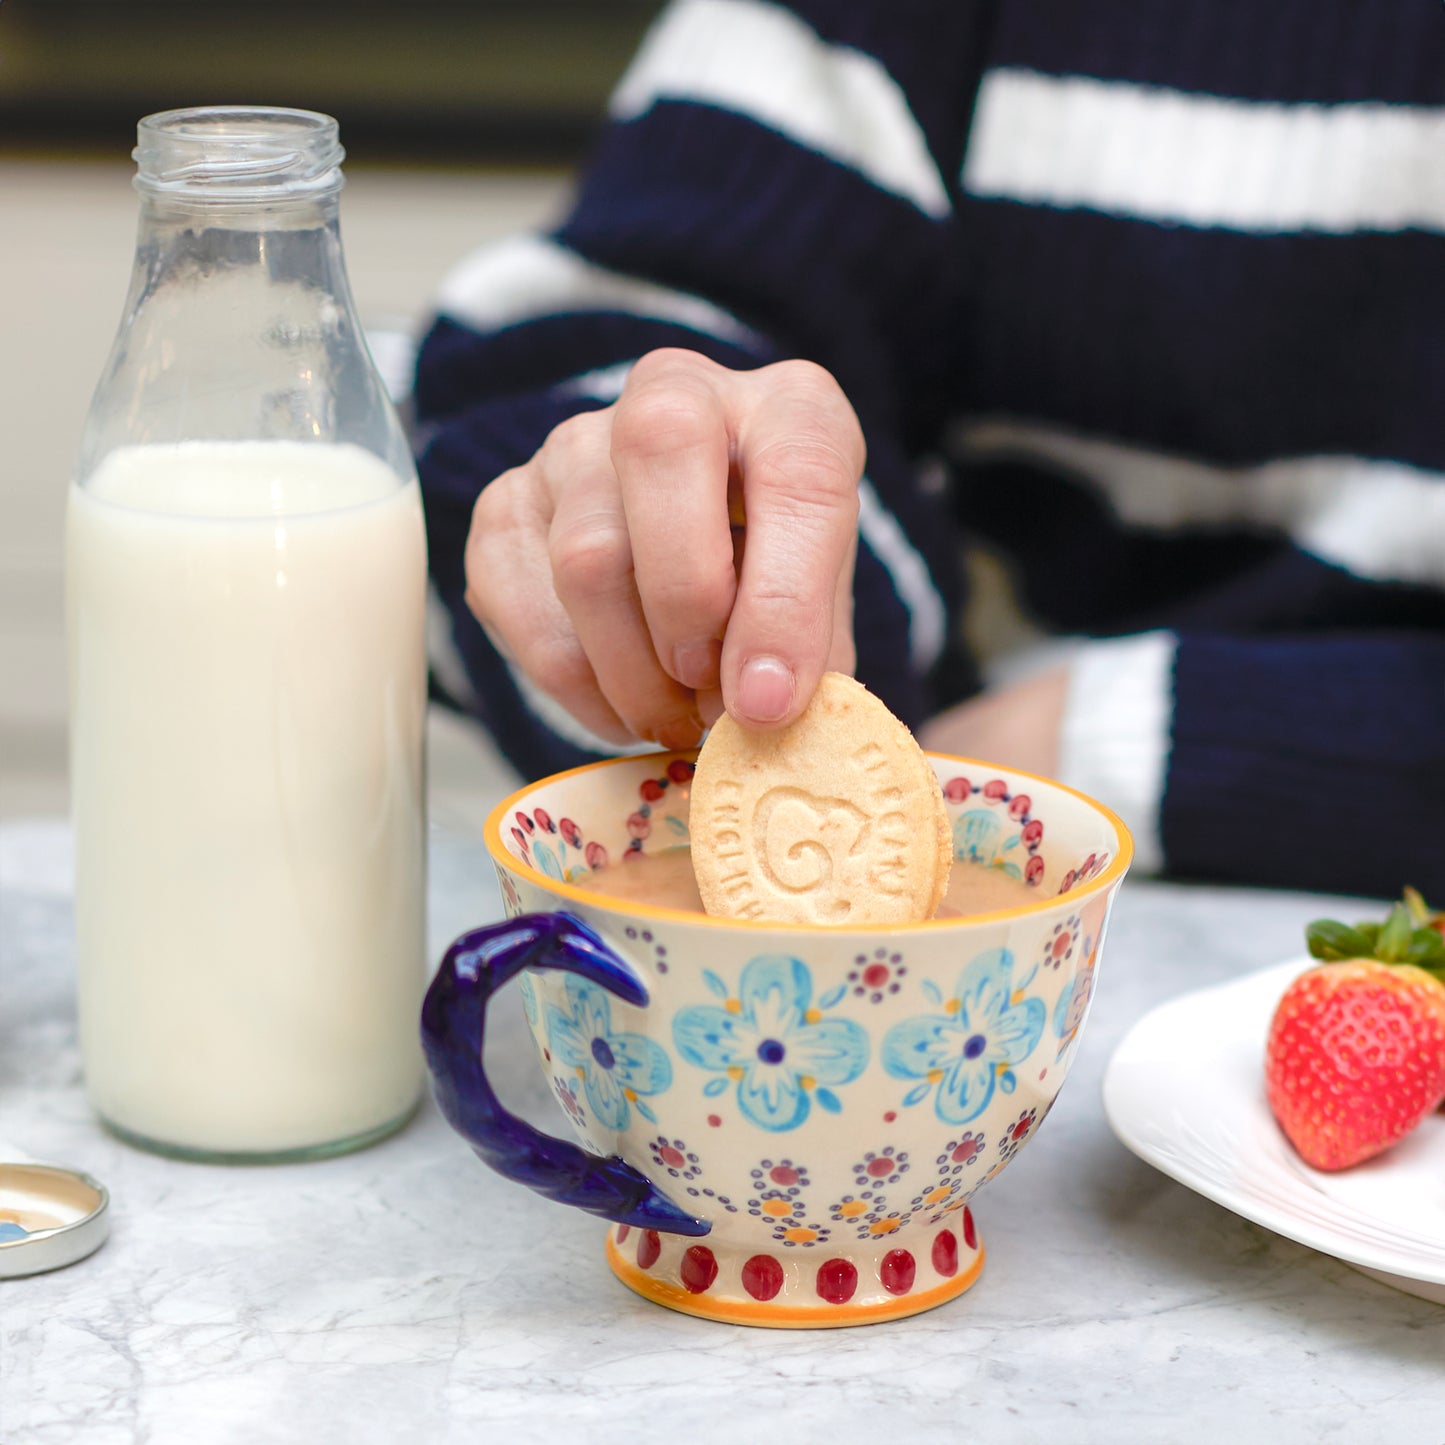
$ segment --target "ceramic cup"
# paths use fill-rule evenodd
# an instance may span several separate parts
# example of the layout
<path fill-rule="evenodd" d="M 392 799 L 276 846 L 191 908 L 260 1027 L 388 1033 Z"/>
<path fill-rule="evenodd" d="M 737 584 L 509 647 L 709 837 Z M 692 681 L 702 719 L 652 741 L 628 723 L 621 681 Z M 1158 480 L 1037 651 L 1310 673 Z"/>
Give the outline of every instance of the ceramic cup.
<path fill-rule="evenodd" d="M 920 1313 L 965 1291 L 980 1274 L 984 1254 L 968 1202 L 1038 1131 L 1071 1064 L 1090 1002 L 1109 910 L 1132 853 L 1127 830 L 1108 809 L 1056 783 L 977 762 L 933 756 L 953 826 L 955 869 L 995 870 L 1019 884 L 1020 907 L 905 926 L 858 928 L 751 923 L 611 897 L 588 887 L 602 872 L 687 843 L 691 756 L 658 753 L 588 766 L 534 783 L 496 807 L 485 826 L 509 921 L 463 935 L 450 947 L 424 1004 L 423 1039 L 441 1109 L 489 1166 L 545 1195 L 612 1220 L 606 1258 L 621 1280 L 647 1299 L 699 1316 L 758 1325 L 815 1327 L 860 1324 Z M 516 973 L 542 1067 L 582 1146 L 543 1135 L 501 1109 L 486 1078 L 481 1052 L 487 996 Z"/>

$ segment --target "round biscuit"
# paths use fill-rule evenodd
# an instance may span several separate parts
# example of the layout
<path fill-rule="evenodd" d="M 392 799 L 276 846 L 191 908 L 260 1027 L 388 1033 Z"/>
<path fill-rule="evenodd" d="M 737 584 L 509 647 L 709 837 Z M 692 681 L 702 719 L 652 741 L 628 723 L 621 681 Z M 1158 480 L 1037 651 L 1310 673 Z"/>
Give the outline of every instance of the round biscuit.
<path fill-rule="evenodd" d="M 908 923 L 933 917 L 942 899 L 952 862 L 952 838 L 940 785 L 929 761 L 908 729 L 865 687 L 843 674 L 827 673 L 802 716 L 786 728 L 763 733 L 746 731 L 725 715 L 714 725 L 698 756 L 689 802 L 692 861 L 704 907 L 710 915 L 768 921 L 851 927 Z"/>

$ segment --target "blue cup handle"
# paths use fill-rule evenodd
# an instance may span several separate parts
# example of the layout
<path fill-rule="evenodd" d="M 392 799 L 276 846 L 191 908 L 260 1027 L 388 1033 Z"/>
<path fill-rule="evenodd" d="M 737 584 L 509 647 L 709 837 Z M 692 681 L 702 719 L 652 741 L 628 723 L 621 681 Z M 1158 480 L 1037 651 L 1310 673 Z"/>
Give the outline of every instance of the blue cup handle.
<path fill-rule="evenodd" d="M 490 1168 L 546 1197 L 620 1224 L 689 1236 L 708 1234 L 711 1224 L 680 1209 L 643 1174 L 616 1156 L 604 1157 L 538 1131 L 503 1108 L 488 1082 L 482 1059 L 487 1003 L 496 990 L 525 968 L 565 970 L 586 978 L 632 1005 L 644 1006 L 648 991 L 627 964 L 583 920 L 562 911 L 527 915 L 461 935 L 448 949 L 422 1004 L 422 1041 L 436 1099 L 445 1117 Z"/>

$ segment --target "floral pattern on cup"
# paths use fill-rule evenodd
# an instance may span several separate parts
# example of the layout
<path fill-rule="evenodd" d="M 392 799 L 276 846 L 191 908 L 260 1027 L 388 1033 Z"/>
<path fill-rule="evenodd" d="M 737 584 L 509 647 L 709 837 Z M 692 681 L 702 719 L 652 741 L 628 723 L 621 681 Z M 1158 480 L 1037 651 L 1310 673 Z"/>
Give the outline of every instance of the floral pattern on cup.
<path fill-rule="evenodd" d="M 529 812 L 519 810 L 514 813 L 510 833 L 520 858 L 543 874 L 559 881 L 573 882 L 596 868 L 606 866 L 608 859 L 607 850 L 597 842 L 585 842 L 580 827 L 569 817 L 554 819 L 548 810 L 538 807 Z M 510 908 L 513 899 L 509 896 L 507 901 Z"/>
<path fill-rule="evenodd" d="M 1005 780 L 994 778 L 980 785 L 963 776 L 955 776 L 943 784 L 944 799 L 948 805 L 963 808 L 953 820 L 954 859 L 974 865 L 998 869 L 1007 876 L 1037 887 L 1043 879 L 1046 865 L 1038 851 L 1044 836 L 1044 824 L 1032 815 L 1033 799 L 1026 793 L 1011 794 Z M 978 807 L 971 804 L 974 797 L 980 799 Z"/>
<path fill-rule="evenodd" d="M 608 848 L 597 840 L 588 841 L 578 823 L 570 817 L 554 818 L 548 809 L 537 807 L 513 812 L 508 831 L 515 854 L 534 869 L 558 881 L 573 883 L 584 880 L 586 874 L 609 867 L 614 862 Z M 669 789 L 689 783 L 696 767 L 689 759 L 672 759 L 661 776 L 645 778 L 637 787 L 638 802 L 623 822 L 627 840 L 620 857 L 625 862 L 638 857 L 659 823 L 666 831 L 663 846 L 686 846 L 690 840 L 687 821 L 676 812 L 659 808 Z M 522 912 L 514 888 L 505 896 L 510 917 Z"/>
<path fill-rule="evenodd" d="M 1057 970 L 1066 962 L 1072 960 L 1080 939 L 1082 920 L 1080 914 L 1074 914 L 1054 925 L 1050 934 L 1045 938 L 1040 962 L 1043 967 Z"/>
<path fill-rule="evenodd" d="M 898 1152 L 891 1144 L 877 1151 L 868 1151 L 861 1159 L 853 1161 L 854 1184 L 861 1188 L 883 1188 L 897 1183 L 910 1168 L 907 1151 Z"/>
<path fill-rule="evenodd" d="M 797 1197 L 798 1190 L 787 1191 L 769 1188 L 746 1202 L 749 1215 L 774 1221 L 791 1221 L 804 1210 L 804 1202 Z"/>
<path fill-rule="evenodd" d="M 711 1201 L 727 1213 L 735 1214 L 739 1212 L 739 1206 L 733 1202 L 729 1196 L 718 1193 L 710 1187 L 704 1187 L 700 1188 L 694 1185 L 686 1185 L 686 1194 L 695 1199 Z"/>
<path fill-rule="evenodd" d="M 809 1248 L 828 1243 L 832 1236 L 832 1229 L 827 1225 L 799 1217 L 791 1221 L 781 1220 L 776 1223 L 772 1232 L 773 1239 L 788 1248 L 795 1247 Z"/>
<path fill-rule="evenodd" d="M 934 1183 L 911 1200 L 910 1210 L 915 1213 L 929 1211 L 928 1222 L 935 1222 L 962 1205 L 975 1190 L 964 1178 L 965 1171 L 978 1162 L 986 1147 L 985 1133 L 969 1131 L 948 1141 L 935 1161 L 938 1172 Z"/>
<path fill-rule="evenodd" d="M 500 889 L 503 897 L 505 917 L 514 918 L 520 915 L 524 910 L 519 891 L 511 874 L 502 871 L 499 875 Z"/>
<path fill-rule="evenodd" d="M 569 1079 L 553 1079 L 554 1092 L 565 1113 L 576 1129 L 586 1131 L 586 1115 L 576 1091 L 575 1083 Z"/>
<path fill-rule="evenodd" d="M 912 1217 L 911 1210 L 892 1210 L 868 1221 L 865 1225 L 860 1225 L 856 1232 L 859 1239 L 874 1240 L 883 1238 L 898 1231 L 909 1223 Z"/>
<path fill-rule="evenodd" d="M 1083 962 L 1074 975 L 1071 984 L 1060 996 L 1055 1007 L 1051 1025 L 1059 1040 L 1056 1059 L 1061 1061 L 1073 1044 L 1086 1017 L 1092 997 L 1098 954 L 1096 939 L 1086 936 L 1083 942 Z"/>
<path fill-rule="evenodd" d="M 640 942 L 650 951 L 652 965 L 659 974 L 666 974 L 669 970 L 668 948 L 657 941 L 652 931 L 646 928 L 639 928 L 629 925 L 624 928 L 624 936 L 631 942 Z"/>
<path fill-rule="evenodd" d="M 791 1198 L 797 1197 L 811 1182 L 806 1164 L 798 1163 L 791 1158 L 763 1158 L 751 1171 L 751 1177 L 757 1189 L 776 1189 Z"/>
<path fill-rule="evenodd" d="M 652 834 L 659 817 L 668 834 L 667 846 L 682 846 L 690 841 L 688 823 L 674 812 L 659 812 L 655 806 L 662 802 L 670 787 L 689 783 L 695 770 L 695 764 L 685 759 L 673 759 L 662 776 L 643 779 L 638 788 L 639 804 L 627 817 L 625 827 L 629 838 L 623 861 L 642 852 L 644 843 Z"/>
<path fill-rule="evenodd" d="M 939 1182 L 915 1197 L 910 1203 L 910 1213 L 926 1213 L 926 1220 L 930 1223 L 936 1222 L 965 1201 L 967 1194 L 960 1180 L 948 1180 Z"/>
<path fill-rule="evenodd" d="M 613 1030 L 609 995 L 595 985 L 570 973 L 565 980 L 566 1009 L 549 1005 L 546 1012 L 547 1036 L 551 1052 L 560 1065 L 574 1070 L 582 1082 L 588 1107 L 603 1128 L 620 1131 L 627 1127 L 633 1106 L 642 1117 L 655 1124 L 656 1117 L 644 1098 L 665 1092 L 672 1083 L 672 1066 L 664 1049 L 642 1034 Z"/>
<path fill-rule="evenodd" d="M 535 986 L 532 979 L 525 973 L 518 979 L 518 985 L 524 1009 L 524 1014 L 530 1028 L 535 1032 L 539 1018 L 539 1008 Z"/>
<path fill-rule="evenodd" d="M 1060 894 L 1066 893 L 1078 883 L 1087 882 L 1101 873 L 1111 860 L 1108 852 L 1090 853 L 1076 868 L 1069 870 L 1064 876 L 1059 890 Z"/>
<path fill-rule="evenodd" d="M 836 1114 L 844 1106 L 832 1089 L 850 1083 L 863 1072 L 869 1057 L 868 1032 L 852 1020 L 822 1017 L 845 993 L 838 987 L 814 1004 L 811 971 L 801 960 L 784 955 L 761 955 L 744 965 L 736 994 L 711 970 L 702 971 L 703 982 L 724 1003 L 683 1008 L 674 1018 L 672 1029 L 676 1052 L 690 1065 L 718 1075 L 705 1084 L 703 1094 L 714 1098 L 736 1085 L 736 1104 L 746 1120 L 774 1133 L 798 1128 L 808 1117 L 814 1104 Z"/>
<path fill-rule="evenodd" d="M 904 1106 L 914 1106 L 933 1094 L 937 1116 L 946 1123 L 964 1125 L 984 1112 L 998 1088 L 1008 1094 L 1017 1086 L 1013 1067 L 1027 1059 L 1041 1040 L 1047 1009 L 1037 997 L 1014 998 L 1013 953 L 1004 947 L 981 953 L 962 971 L 951 998 L 942 999 L 936 986 L 926 980 L 922 988 L 942 1006 L 943 1012 L 916 1016 L 890 1028 L 882 1044 L 881 1059 L 887 1072 L 897 1078 L 921 1081 L 902 1098 Z"/>
<path fill-rule="evenodd" d="M 1033 1107 L 1023 1111 L 1009 1128 L 1005 1130 L 1000 1143 L 1000 1160 L 1006 1162 L 1012 1158 L 1036 1129 L 1041 1120 L 1039 1108 Z"/>
<path fill-rule="evenodd" d="M 847 1193 L 836 1199 L 829 1206 L 830 1217 L 836 1223 L 852 1226 L 878 1216 L 878 1212 L 886 1208 L 886 1201 L 879 1192 L 871 1190 L 864 1190 L 856 1194 Z"/>
<path fill-rule="evenodd" d="M 666 1171 L 668 1175 L 675 1179 L 693 1180 L 700 1176 L 702 1169 L 699 1154 L 688 1149 L 683 1139 L 669 1139 L 665 1136 L 660 1135 L 649 1142 L 648 1148 L 654 1165 Z"/>
<path fill-rule="evenodd" d="M 872 1004 L 880 1004 L 888 997 L 898 994 L 908 971 L 901 952 L 885 947 L 877 947 L 870 953 L 859 953 L 847 975 L 848 982 L 855 997 L 868 999 Z"/>

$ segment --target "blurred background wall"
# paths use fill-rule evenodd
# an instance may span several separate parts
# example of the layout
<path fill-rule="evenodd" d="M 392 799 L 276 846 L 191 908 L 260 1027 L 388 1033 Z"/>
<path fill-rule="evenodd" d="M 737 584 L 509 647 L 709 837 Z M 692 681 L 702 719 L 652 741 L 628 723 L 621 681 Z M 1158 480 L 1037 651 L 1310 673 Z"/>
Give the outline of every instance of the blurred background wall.
<path fill-rule="evenodd" d="M 339 118 L 350 143 L 368 155 L 469 163 L 567 165 L 580 153 L 610 90 L 662 0 L 183 0 L 4 0 L 0 5 L 0 127 L 12 138 L 23 129 L 36 149 L 53 153 L 123 146 L 137 116 L 179 104 L 254 101 L 326 110 Z"/>
<path fill-rule="evenodd" d="M 0 491 L 0 817 L 61 812 L 67 803 L 61 539 L 66 491 L 82 419 L 121 312 L 136 222 L 130 156 L 136 119 L 151 111 L 191 104 L 257 102 L 324 110 L 338 117 L 349 160 L 341 216 L 354 289 L 368 329 L 404 334 L 420 325 L 440 277 L 463 253 L 488 240 L 549 221 L 565 203 L 569 175 L 584 153 L 606 101 L 660 0 L 246 0 L 0 0 Z M 434 816 L 470 823 L 498 783 L 471 739 L 440 718 L 433 741 Z"/>

